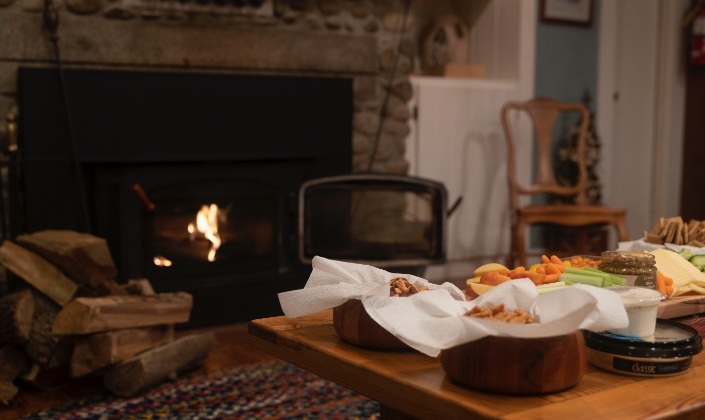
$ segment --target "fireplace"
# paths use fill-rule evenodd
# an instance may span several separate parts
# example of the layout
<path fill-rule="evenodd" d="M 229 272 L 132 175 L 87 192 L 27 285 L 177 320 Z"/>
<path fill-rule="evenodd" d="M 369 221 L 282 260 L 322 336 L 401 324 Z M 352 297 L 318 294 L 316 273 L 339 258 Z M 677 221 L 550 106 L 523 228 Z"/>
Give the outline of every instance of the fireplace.
<path fill-rule="evenodd" d="M 349 78 L 278 76 L 69 69 L 60 72 L 53 69 L 23 68 L 19 69 L 20 147 L 13 171 L 15 190 L 10 203 L 10 236 L 47 229 L 68 229 L 91 233 L 107 240 L 122 280 L 147 277 L 158 292 L 187 291 L 195 296 L 191 326 L 236 322 L 280 313 L 276 292 L 302 287 L 311 269 L 297 254 L 297 195 L 303 182 L 319 178 L 347 174 L 351 172 L 352 83 Z"/>

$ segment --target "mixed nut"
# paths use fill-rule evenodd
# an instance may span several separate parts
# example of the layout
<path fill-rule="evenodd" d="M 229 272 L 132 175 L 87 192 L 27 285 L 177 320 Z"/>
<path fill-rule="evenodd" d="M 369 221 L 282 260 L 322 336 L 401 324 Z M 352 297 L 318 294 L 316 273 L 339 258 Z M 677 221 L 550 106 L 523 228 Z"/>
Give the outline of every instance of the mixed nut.
<path fill-rule="evenodd" d="M 505 311 L 505 307 L 502 303 L 492 308 L 483 308 L 479 306 L 474 307 L 464 314 L 467 316 L 490 319 L 504 322 L 522 324 L 535 323 L 536 319 L 528 313 L 519 309 L 516 309 L 512 311 Z"/>
<path fill-rule="evenodd" d="M 430 287 L 426 286 L 417 284 L 413 284 L 407 279 L 400 277 L 390 280 L 390 297 L 404 297 L 418 293 L 424 291 L 428 291 Z"/>

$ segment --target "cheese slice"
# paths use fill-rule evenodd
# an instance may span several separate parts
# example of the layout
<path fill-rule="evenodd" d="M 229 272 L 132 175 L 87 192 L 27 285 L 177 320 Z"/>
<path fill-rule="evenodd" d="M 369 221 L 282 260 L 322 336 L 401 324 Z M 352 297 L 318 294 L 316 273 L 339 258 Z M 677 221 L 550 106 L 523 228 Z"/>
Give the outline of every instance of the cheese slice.
<path fill-rule="evenodd" d="M 699 271 L 694 265 L 677 253 L 664 248 L 660 248 L 649 252 L 655 256 L 655 265 L 657 269 L 667 276 L 673 279 L 674 284 L 674 288 L 680 288 L 694 282 L 705 282 L 705 273 Z"/>

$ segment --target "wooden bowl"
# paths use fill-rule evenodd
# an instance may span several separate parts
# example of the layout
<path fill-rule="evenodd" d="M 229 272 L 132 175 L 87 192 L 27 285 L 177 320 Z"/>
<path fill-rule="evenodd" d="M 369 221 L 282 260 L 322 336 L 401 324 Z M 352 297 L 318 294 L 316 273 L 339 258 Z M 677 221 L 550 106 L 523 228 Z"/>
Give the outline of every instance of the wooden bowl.
<path fill-rule="evenodd" d="M 334 308 L 333 313 L 333 324 L 335 330 L 342 340 L 350 344 L 360 347 L 377 350 L 407 350 L 411 348 L 381 326 L 369 316 L 364 307 L 359 299 L 350 299 L 345 303 Z"/>
<path fill-rule="evenodd" d="M 585 343 L 581 330 L 570 334 L 560 336 L 539 338 L 523 338 L 490 336 L 442 351 L 440 357 L 442 366 L 446 374 L 454 381 L 469 388 L 505 394 L 544 394 L 564 390 L 577 385 L 585 373 L 587 364 Z"/>

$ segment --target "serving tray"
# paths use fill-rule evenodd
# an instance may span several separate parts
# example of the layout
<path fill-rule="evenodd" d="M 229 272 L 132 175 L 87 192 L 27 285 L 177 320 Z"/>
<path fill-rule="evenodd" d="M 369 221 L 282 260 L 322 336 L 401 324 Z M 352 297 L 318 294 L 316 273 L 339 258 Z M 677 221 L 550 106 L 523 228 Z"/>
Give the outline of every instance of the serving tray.
<path fill-rule="evenodd" d="M 667 319 L 675 318 L 703 313 L 705 313 L 705 295 L 698 294 L 696 295 L 684 295 L 662 301 L 659 305 L 657 313 L 657 317 Z"/>

